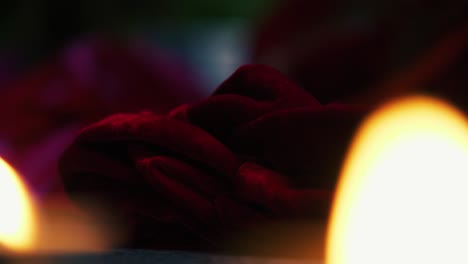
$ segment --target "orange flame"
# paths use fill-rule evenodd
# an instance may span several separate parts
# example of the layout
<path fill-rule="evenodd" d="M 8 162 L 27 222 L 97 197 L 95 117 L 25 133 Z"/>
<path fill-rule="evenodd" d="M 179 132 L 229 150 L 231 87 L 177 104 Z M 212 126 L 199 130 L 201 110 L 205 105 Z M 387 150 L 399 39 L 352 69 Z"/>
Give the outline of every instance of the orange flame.
<path fill-rule="evenodd" d="M 33 201 L 29 195 L 27 189 L 21 181 L 16 171 L 6 162 L 0 158 L 0 210 L 1 214 L 0 221 L 0 244 L 9 249 L 14 249 L 18 251 L 25 251 L 33 245 L 36 234 L 36 217 L 33 205 Z"/>
<path fill-rule="evenodd" d="M 425 263 L 468 263 L 468 163 L 468 124 L 463 115 L 453 107 L 442 101 L 421 96 L 402 99 L 385 105 L 370 116 L 359 129 L 346 159 L 338 186 L 327 234 L 326 257 L 326 264 Z"/>
<path fill-rule="evenodd" d="M 21 180 L 17 172 L 0 157 L 0 248 L 3 254 L 34 254 L 57 253 L 70 253 L 102 251 L 111 248 L 112 244 L 118 242 L 113 223 L 105 222 L 96 216 L 104 216 L 103 212 L 94 212 L 93 216 L 79 212 L 69 211 L 70 208 L 55 208 L 36 203 Z"/>

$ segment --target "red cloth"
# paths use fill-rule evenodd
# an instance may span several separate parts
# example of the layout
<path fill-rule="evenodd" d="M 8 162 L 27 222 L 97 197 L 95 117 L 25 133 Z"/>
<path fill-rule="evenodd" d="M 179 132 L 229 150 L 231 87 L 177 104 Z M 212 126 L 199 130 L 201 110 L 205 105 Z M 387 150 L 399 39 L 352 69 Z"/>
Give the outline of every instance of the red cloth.
<path fill-rule="evenodd" d="M 165 53 L 155 48 L 150 48 L 142 42 L 116 40 L 94 37 L 77 41 L 62 51 L 54 58 L 50 58 L 5 87 L 1 87 L 0 95 L 0 155 L 8 160 L 14 167 L 20 171 L 35 193 L 39 196 L 61 191 L 57 167 L 58 157 L 71 142 L 82 127 L 117 112 L 135 112 L 146 108 L 158 113 L 164 113 L 182 103 L 194 102 L 202 98 L 202 91 L 188 69 Z"/>
<path fill-rule="evenodd" d="M 346 105 L 321 105 L 310 95 L 274 69 L 260 65 L 248 65 L 240 68 L 217 89 L 211 97 L 194 104 L 180 106 L 167 115 L 160 115 L 150 112 L 114 115 L 84 129 L 60 160 L 60 171 L 67 192 L 73 200 L 86 195 L 111 205 L 123 220 L 125 230 L 129 235 L 126 246 L 179 249 L 197 249 L 210 250 L 223 249 L 225 243 L 240 233 L 260 228 L 268 223 L 308 219 L 322 219 L 327 216 L 331 195 L 344 153 L 356 126 L 366 112 L 365 108 Z"/>

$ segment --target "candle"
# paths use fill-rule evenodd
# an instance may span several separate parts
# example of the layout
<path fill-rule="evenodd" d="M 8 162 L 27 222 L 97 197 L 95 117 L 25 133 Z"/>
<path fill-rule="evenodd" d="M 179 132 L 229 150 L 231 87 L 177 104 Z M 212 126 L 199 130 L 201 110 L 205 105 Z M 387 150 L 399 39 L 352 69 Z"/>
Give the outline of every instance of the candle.
<path fill-rule="evenodd" d="M 45 205 L 39 204 L 23 182 L 19 174 L 4 160 L 0 158 L 0 254 L 4 256 L 15 256 L 57 254 L 80 252 L 101 252 L 109 249 L 114 242 L 115 238 L 111 223 L 99 223 L 96 219 L 100 214 L 96 213 L 95 217 Z"/>
<path fill-rule="evenodd" d="M 20 263 L 24 264 L 33 263 L 78 263 L 164 263 L 168 264 L 177 263 L 207 263 L 228 264 L 235 263 L 258 264 L 314 264 L 314 262 L 299 260 L 238 256 L 228 256 L 175 251 L 132 250 L 126 249 L 110 250 L 112 239 L 104 233 L 99 232 L 103 227 L 81 219 L 64 217 L 62 212 L 57 213 L 46 207 L 37 203 L 25 184 L 21 180 L 20 176 L 7 162 L 0 158 L 0 211 L 3 213 L 0 222 L 0 263 Z"/>
<path fill-rule="evenodd" d="M 27 189 L 16 172 L 7 162 L 0 158 L 0 211 L 2 215 L 0 218 L 0 245 L 3 245 L 5 250 L 12 250 L 21 252 L 27 250 L 32 247 L 37 230 L 36 223 L 36 213 L 34 209 L 33 201 Z"/>
<path fill-rule="evenodd" d="M 425 263 L 468 263 L 468 124 L 462 113 L 445 102 L 427 97 L 418 96 L 401 99 L 385 105 L 367 118 L 355 137 L 345 162 L 337 190 L 328 230 L 326 250 L 326 264 Z"/>
<path fill-rule="evenodd" d="M 415 263 L 468 263 L 467 247 L 468 243 L 468 215 L 464 209 L 468 200 L 468 123 L 462 113 L 443 101 L 421 96 L 406 98 L 386 104 L 368 117 L 358 131 L 345 162 L 338 186 L 329 224 L 326 249 L 326 264 Z M 82 254 L 88 252 L 110 249 L 109 240 L 97 231 L 99 227 L 85 224 L 84 229 L 67 228 L 78 222 L 56 218 L 44 217 L 44 209 L 38 206 L 17 173 L 4 160 L 0 159 L 0 211 L 7 212 L 0 220 L 0 243 L 4 248 L 3 254 L 33 263 L 39 259 L 33 254 L 53 253 L 41 256 L 57 263 L 68 263 L 111 262 L 116 259 L 128 258 L 129 262 L 152 260 L 167 263 L 266 263 L 314 263 L 310 261 L 222 256 L 184 252 L 138 251 L 120 250 L 95 254 Z M 79 255 L 70 255 L 69 252 L 79 252 Z"/>

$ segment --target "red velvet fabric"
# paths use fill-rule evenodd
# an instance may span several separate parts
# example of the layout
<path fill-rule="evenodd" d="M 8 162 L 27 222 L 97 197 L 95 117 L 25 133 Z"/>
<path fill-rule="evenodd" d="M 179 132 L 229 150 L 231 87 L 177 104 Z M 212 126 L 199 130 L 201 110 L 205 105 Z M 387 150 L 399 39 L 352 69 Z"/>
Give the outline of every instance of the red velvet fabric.
<path fill-rule="evenodd" d="M 88 196 L 110 205 L 117 217 L 122 219 L 128 237 L 125 246 L 156 248 L 218 250 L 224 249 L 229 240 L 241 233 L 258 229 L 265 225 L 285 221 L 326 218 L 335 181 L 346 149 L 355 127 L 367 111 L 365 107 L 346 105 L 322 105 L 312 96 L 274 69 L 261 65 L 247 65 L 240 68 L 230 77 L 208 98 L 197 103 L 179 106 L 166 115 L 146 111 L 138 114 L 120 114 L 111 116 L 84 129 L 60 159 L 60 171 L 67 192 L 78 204 L 80 196 Z"/>
<path fill-rule="evenodd" d="M 36 66 L 27 73 L 19 74 L 16 79 L 5 86 L 0 87 L 0 155 L 13 165 L 22 174 L 34 193 L 42 198 L 62 190 L 57 169 L 57 161 L 60 155 L 72 141 L 82 127 L 99 120 L 110 114 L 120 112 L 135 112 L 147 109 L 159 113 L 164 113 L 182 103 L 194 102 L 202 98 L 203 93 L 198 84 L 196 79 L 185 66 L 164 52 L 145 43 L 136 40 L 128 41 L 96 37 L 76 40 L 55 56 Z"/>

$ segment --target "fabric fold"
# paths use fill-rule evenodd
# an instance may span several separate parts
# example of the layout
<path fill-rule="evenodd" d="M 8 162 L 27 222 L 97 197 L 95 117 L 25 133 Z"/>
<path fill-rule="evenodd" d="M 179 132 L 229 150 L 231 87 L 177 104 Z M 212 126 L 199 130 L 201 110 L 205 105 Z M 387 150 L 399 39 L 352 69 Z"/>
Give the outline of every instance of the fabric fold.
<path fill-rule="evenodd" d="M 179 106 L 166 115 L 158 115 L 151 112 L 113 115 L 84 129 L 61 158 L 60 169 L 67 193 L 78 203 L 77 197 L 88 195 L 111 201 L 113 210 L 119 211 L 129 235 L 126 245 L 140 247 L 182 249 L 223 250 L 238 236 L 267 226 L 290 222 L 323 219 L 327 217 L 337 173 L 350 137 L 359 121 L 368 110 L 364 107 L 345 105 L 334 105 L 322 106 L 309 94 L 288 79 L 278 71 L 263 65 L 247 65 L 240 68 L 230 77 L 209 97 L 196 103 Z"/>

